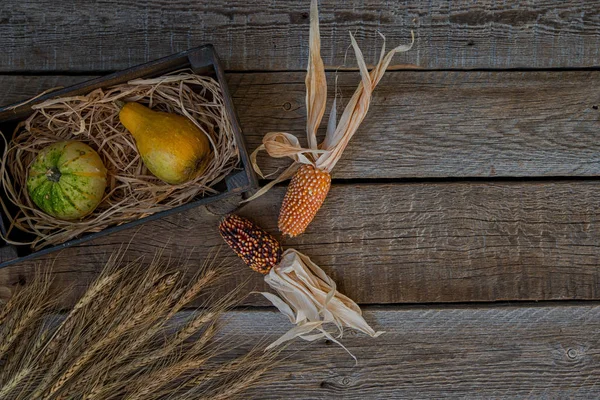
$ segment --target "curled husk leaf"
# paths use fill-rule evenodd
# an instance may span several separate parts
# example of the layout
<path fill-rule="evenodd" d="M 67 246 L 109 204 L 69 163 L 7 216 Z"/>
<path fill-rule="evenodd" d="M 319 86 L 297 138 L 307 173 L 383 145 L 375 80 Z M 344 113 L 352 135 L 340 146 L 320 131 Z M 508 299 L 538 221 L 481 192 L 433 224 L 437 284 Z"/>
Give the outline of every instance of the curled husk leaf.
<path fill-rule="evenodd" d="M 368 111 L 373 91 L 383 76 L 395 53 L 410 51 L 414 41 L 414 33 L 411 31 L 411 44 L 398 46 L 385 53 L 385 38 L 382 34 L 383 44 L 378 62 L 372 70 L 368 71 L 363 55 L 351 32 L 350 37 L 360 71 L 361 81 L 337 122 L 336 107 L 337 101 L 334 101 L 330 114 L 325 138 L 321 145 L 317 143 L 316 133 L 324 114 L 327 96 L 327 86 L 324 67 L 320 54 L 320 39 L 317 0 L 312 0 L 311 7 L 309 44 L 310 48 L 306 80 L 307 136 L 308 148 L 302 148 L 296 136 L 285 132 L 273 132 L 265 134 L 262 144 L 254 152 L 251 157 L 253 167 L 260 176 L 264 177 L 256 160 L 258 152 L 265 150 L 273 158 L 290 157 L 294 162 L 290 167 L 246 201 L 250 201 L 265 193 L 276 184 L 292 177 L 301 164 L 311 164 L 317 169 L 330 173 L 341 157 L 342 153 L 364 119 Z"/>
<path fill-rule="evenodd" d="M 297 337 L 309 341 L 326 338 L 345 348 L 337 339 L 342 338 L 344 327 L 354 329 L 375 338 L 385 332 L 376 332 L 363 318 L 360 308 L 354 301 L 337 291 L 335 282 L 319 267 L 306 256 L 293 249 L 288 249 L 283 254 L 281 262 L 270 271 L 265 277 L 265 282 L 279 295 L 263 292 L 264 296 L 296 325 L 267 348 L 272 348 Z"/>

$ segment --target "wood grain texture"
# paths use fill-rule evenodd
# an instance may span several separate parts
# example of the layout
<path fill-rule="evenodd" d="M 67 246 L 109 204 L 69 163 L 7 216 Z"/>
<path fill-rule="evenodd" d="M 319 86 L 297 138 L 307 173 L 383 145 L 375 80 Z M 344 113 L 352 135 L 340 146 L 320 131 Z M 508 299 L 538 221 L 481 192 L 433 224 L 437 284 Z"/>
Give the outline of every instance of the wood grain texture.
<path fill-rule="evenodd" d="M 568 72 L 425 72 L 391 71 L 384 78 L 375 92 L 369 114 L 333 171 L 333 179 L 483 177 L 600 176 L 600 144 L 597 139 L 600 123 L 600 71 Z M 266 132 L 285 131 L 295 134 L 305 145 L 305 98 L 304 73 L 244 73 L 228 75 L 229 85 L 250 150 L 257 148 Z M 69 85 L 90 78 L 81 76 L 0 76 L 0 105 L 20 101 L 51 87 Z M 359 80 L 358 73 L 339 73 L 338 86 L 344 99 L 349 99 Z M 273 173 L 290 162 L 260 156 L 259 161 L 265 173 Z M 329 75 L 331 101 L 334 93 L 334 74 Z"/>
<path fill-rule="evenodd" d="M 292 366 L 285 368 L 280 382 L 250 392 L 247 398 L 260 399 L 410 399 L 441 398 L 497 399 L 566 398 L 587 399 L 600 397 L 600 388 L 597 383 L 600 376 L 600 307 L 595 303 L 589 305 L 536 307 L 531 305 L 508 307 L 450 308 L 430 307 L 408 308 L 398 307 L 364 308 L 366 318 L 375 328 L 387 332 L 376 339 L 350 334 L 344 335 L 343 342 L 358 359 L 358 365 L 339 346 L 319 342 L 308 345 L 297 343 L 285 354 L 291 354 Z M 252 342 L 253 337 L 257 341 L 265 336 L 274 339 L 291 327 L 288 320 L 277 312 L 259 311 L 232 312 L 228 315 L 230 332 Z"/>
<path fill-rule="evenodd" d="M 374 93 L 369 113 L 333 171 L 333 177 L 346 179 L 467 177 L 596 176 L 600 175 L 600 146 L 597 137 L 600 126 L 600 71 L 578 72 L 441 72 L 391 71 L 384 77 Z M 275 74 L 231 74 L 229 81 L 243 128 L 251 149 L 258 147 L 265 133 L 273 131 L 286 131 L 294 134 L 306 145 L 305 127 L 306 123 L 304 73 L 279 73 Z M 350 98 L 359 81 L 358 73 L 339 73 L 338 84 L 345 102 Z M 279 161 L 259 158 L 267 174 L 289 164 L 289 160 Z M 334 96 L 334 74 L 328 74 L 330 101 Z"/>
<path fill-rule="evenodd" d="M 4 55 L 0 60 L 0 71 L 100 71 L 121 69 L 205 43 L 215 44 L 228 70 L 284 70 L 305 68 L 308 55 L 308 39 L 309 1 L 283 0 L 246 0 L 187 1 L 146 0 L 131 2 L 108 0 L 97 1 L 5 0 L 0 4 L 0 32 Z M 348 31 L 354 32 L 368 60 L 376 59 L 381 45 L 377 30 L 385 34 L 390 45 L 408 42 L 411 28 L 416 34 L 415 50 L 394 60 L 398 64 L 415 64 L 424 68 L 444 68 L 587 67 L 600 65 L 600 17 L 597 2 L 550 0 L 531 2 L 519 7 L 509 2 L 482 1 L 475 3 L 464 0 L 444 2 L 403 2 L 347 0 L 343 1 L 321 1 L 321 27 L 324 62 L 329 65 L 342 65 L 349 42 Z M 351 57 L 346 64 L 355 67 Z"/>
<path fill-rule="evenodd" d="M 600 206 L 597 200 L 600 182 L 563 182 L 529 183 L 465 183 L 333 185 L 324 206 L 303 236 L 283 242 L 285 247 L 293 247 L 309 256 L 337 282 L 340 291 L 362 304 L 457 302 L 516 300 L 600 299 Z M 121 246 L 128 246 L 128 257 L 152 257 L 159 248 L 174 259 L 187 259 L 196 268 L 208 253 L 224 243 L 215 229 L 221 217 L 199 208 L 114 234 L 45 258 L 41 261 L 24 263 L 0 270 L 0 296 L 9 296 L 14 288 L 31 280 L 36 264 L 54 262 L 55 290 L 74 289 L 73 296 L 77 296 L 98 273 L 109 255 Z M 271 232 L 276 233 L 276 220 L 285 188 L 277 187 L 264 196 L 244 207 L 240 212 Z M 262 277 L 245 266 L 224 244 L 220 256 L 226 263 L 222 271 L 231 273 L 222 291 L 248 280 L 251 289 L 266 289 Z M 248 304 L 265 305 L 259 295 L 248 299 Z"/>

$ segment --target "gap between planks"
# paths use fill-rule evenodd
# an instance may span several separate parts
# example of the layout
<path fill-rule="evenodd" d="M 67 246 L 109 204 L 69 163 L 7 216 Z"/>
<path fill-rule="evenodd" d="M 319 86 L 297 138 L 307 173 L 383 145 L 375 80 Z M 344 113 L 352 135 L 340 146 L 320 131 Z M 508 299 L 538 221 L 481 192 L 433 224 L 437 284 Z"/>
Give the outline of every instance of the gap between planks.
<path fill-rule="evenodd" d="M 600 66 L 579 67 L 531 68 L 526 67 L 510 68 L 425 68 L 414 65 L 401 64 L 403 65 L 389 65 L 386 71 L 405 72 L 421 72 L 425 73 L 430 72 L 553 72 L 557 73 L 566 72 L 577 72 L 600 71 Z M 35 70 L 19 69 L 12 71 L 9 70 L 0 72 L 0 76 L 53 76 L 76 77 L 83 76 L 94 77 L 111 74 L 122 70 L 84 70 L 80 71 L 74 70 Z M 229 70 L 225 69 L 224 73 L 229 75 L 254 73 L 259 74 L 284 73 L 306 73 L 306 69 L 259 70 L 261 69 L 245 70 Z M 360 71 L 358 67 L 330 66 L 325 66 L 325 73 L 357 73 Z M 370 70 L 376 65 L 367 63 L 367 68 Z"/>

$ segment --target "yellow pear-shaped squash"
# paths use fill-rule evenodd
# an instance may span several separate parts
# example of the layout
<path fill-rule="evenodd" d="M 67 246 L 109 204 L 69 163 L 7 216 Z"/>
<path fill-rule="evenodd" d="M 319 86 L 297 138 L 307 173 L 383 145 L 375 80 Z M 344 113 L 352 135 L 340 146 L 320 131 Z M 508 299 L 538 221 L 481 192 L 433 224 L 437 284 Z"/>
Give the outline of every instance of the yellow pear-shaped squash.
<path fill-rule="evenodd" d="M 194 178 L 203 172 L 210 158 L 210 144 L 206 135 L 190 120 L 184 116 L 164 112 L 154 111 L 138 103 L 131 102 L 124 105 L 121 109 L 119 116 L 121 122 L 135 139 L 138 151 L 145 165 L 151 173 L 160 179 L 170 184 L 178 184 L 186 182 Z"/>

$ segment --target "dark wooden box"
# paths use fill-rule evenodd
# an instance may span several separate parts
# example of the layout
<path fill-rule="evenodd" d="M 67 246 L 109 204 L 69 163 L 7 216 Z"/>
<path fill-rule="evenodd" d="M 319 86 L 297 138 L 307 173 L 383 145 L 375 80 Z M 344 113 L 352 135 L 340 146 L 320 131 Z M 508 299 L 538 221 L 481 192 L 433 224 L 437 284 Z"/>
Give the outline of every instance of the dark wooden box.
<path fill-rule="evenodd" d="M 0 109 L 0 130 L 8 143 L 17 124 L 32 114 L 31 106 L 52 98 L 87 94 L 95 89 L 108 87 L 135 79 L 157 77 L 184 68 L 189 68 L 198 74 L 211 76 L 218 81 L 223 91 L 226 109 L 232 121 L 236 143 L 239 149 L 240 157 L 239 170 L 234 171 L 215 187 L 219 193 L 200 197 L 184 205 L 124 224 L 108 228 L 100 232 L 86 234 L 62 244 L 34 251 L 28 246 L 15 246 L 2 241 L 0 245 L 0 269 L 20 261 L 40 256 L 102 236 L 189 209 L 221 200 L 225 198 L 257 188 L 257 180 L 250 163 L 244 140 L 218 57 L 212 45 L 204 45 L 174 55 L 82 83 L 41 96 L 34 101 L 14 108 L 7 106 Z M 0 222 L 0 228 L 5 235 L 9 221 L 2 211 Z M 27 234 L 23 232 L 20 238 L 17 232 L 13 232 L 15 238 L 27 240 Z M 8 203 L 5 193 L 0 193 L 5 203 Z M 4 143 L 0 143 L 0 151 L 4 151 Z"/>

